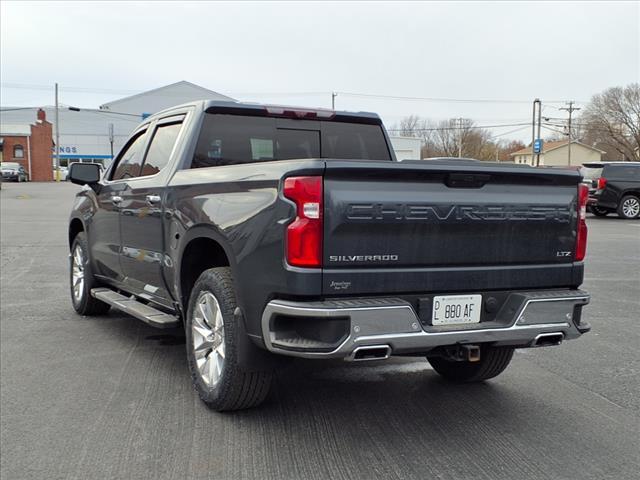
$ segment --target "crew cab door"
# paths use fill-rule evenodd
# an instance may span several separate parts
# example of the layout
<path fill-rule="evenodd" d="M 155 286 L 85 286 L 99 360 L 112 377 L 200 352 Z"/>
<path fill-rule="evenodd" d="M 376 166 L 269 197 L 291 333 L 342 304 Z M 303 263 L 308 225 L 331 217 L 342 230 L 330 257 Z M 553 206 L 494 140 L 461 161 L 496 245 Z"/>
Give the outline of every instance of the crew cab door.
<path fill-rule="evenodd" d="M 164 253 L 163 203 L 166 193 L 166 179 L 168 172 L 166 167 L 174 150 L 183 123 L 184 115 L 175 115 L 158 121 L 149 131 L 150 138 L 143 161 L 136 175 L 125 180 L 121 194 L 122 200 L 120 214 L 121 247 L 121 263 L 127 287 L 135 294 L 171 307 L 171 295 L 166 287 L 163 275 L 163 266 L 165 262 L 170 262 Z"/>
<path fill-rule="evenodd" d="M 141 129 L 132 136 L 116 158 L 107 178 L 103 180 L 96 195 L 97 199 L 96 209 L 88 229 L 89 242 L 92 260 L 96 271 L 96 275 L 111 282 L 122 283 L 123 275 L 120 262 L 121 239 L 120 234 L 120 211 L 122 200 L 122 192 L 125 185 L 123 179 L 130 175 L 131 171 L 139 168 L 143 150 L 147 137 L 146 127 Z"/>

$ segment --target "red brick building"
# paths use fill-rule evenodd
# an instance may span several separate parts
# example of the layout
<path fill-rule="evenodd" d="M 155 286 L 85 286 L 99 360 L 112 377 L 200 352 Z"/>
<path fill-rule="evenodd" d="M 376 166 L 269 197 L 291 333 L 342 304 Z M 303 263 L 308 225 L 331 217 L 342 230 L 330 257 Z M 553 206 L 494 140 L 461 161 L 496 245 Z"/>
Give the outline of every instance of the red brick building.
<path fill-rule="evenodd" d="M 52 124 L 46 120 L 45 110 L 39 109 L 37 113 L 37 118 L 34 124 L 0 124 L 0 162 L 16 162 L 22 165 L 29 174 L 30 181 L 53 181 L 53 168 L 52 157 L 53 153 Z"/>

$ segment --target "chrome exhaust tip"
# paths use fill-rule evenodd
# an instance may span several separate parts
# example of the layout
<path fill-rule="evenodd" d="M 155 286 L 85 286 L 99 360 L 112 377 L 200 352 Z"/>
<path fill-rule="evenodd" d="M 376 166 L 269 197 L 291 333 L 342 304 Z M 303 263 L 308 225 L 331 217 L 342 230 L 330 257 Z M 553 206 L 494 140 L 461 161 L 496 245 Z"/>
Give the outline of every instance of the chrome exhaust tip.
<path fill-rule="evenodd" d="M 543 333 L 536 336 L 532 344 L 533 347 L 538 347 L 553 346 L 560 345 L 563 341 L 565 335 L 561 332 L 554 332 L 552 333 Z"/>
<path fill-rule="evenodd" d="M 388 359 L 391 354 L 391 347 L 388 345 L 376 345 L 372 346 L 365 346 L 357 347 L 345 360 L 352 361 L 358 361 L 381 360 Z"/>

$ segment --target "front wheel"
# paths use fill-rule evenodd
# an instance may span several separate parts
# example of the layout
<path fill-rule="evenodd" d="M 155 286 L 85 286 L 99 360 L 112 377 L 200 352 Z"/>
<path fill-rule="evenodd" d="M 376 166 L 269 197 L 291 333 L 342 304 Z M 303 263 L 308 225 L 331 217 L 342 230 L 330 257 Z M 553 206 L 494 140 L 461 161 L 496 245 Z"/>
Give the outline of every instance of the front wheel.
<path fill-rule="evenodd" d="M 234 317 L 236 306 L 236 299 L 233 281 L 229 267 L 207 269 L 201 274 L 191 292 L 186 321 L 186 342 L 188 363 L 194 386 L 202 401 L 210 408 L 218 411 L 239 410 L 259 405 L 266 397 L 270 389 L 272 378 L 272 371 L 246 371 L 238 365 L 238 347 L 242 333 Z"/>
<path fill-rule="evenodd" d="M 514 352 L 514 348 L 505 347 L 481 346 L 481 350 L 480 360 L 475 362 L 450 360 L 446 358 L 438 356 L 427 356 L 427 360 L 438 374 L 450 381 L 463 383 L 478 382 L 496 377 L 506 369 L 512 359 Z"/>
<path fill-rule="evenodd" d="M 640 217 L 640 199 L 633 195 L 625 195 L 622 199 L 618 207 L 617 213 L 621 218 L 630 219 L 634 219 Z"/>
<path fill-rule="evenodd" d="M 88 316 L 105 314 L 110 309 L 110 305 L 103 302 L 92 297 L 90 293 L 96 284 L 91 268 L 88 255 L 88 246 L 85 233 L 79 232 L 72 243 L 70 265 L 70 289 L 73 306 L 77 313 Z"/>

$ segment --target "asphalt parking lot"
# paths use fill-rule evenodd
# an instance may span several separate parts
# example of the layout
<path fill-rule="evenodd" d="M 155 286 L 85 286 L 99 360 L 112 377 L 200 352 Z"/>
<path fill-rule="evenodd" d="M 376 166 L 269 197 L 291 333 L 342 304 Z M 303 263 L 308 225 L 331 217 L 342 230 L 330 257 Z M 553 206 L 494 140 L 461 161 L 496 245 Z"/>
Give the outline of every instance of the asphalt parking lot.
<path fill-rule="evenodd" d="M 0 471 L 1 479 L 44 478 L 174 479 L 193 478 L 234 479 L 625 479 L 640 478 L 640 221 L 626 221 L 613 217 L 589 219 L 589 241 L 585 288 L 592 293 L 592 303 L 584 312 L 594 331 L 581 339 L 558 347 L 519 351 L 505 374 L 484 384 L 461 386 L 445 384 L 421 359 L 400 359 L 364 364 L 297 362 L 279 373 L 270 399 L 259 409 L 227 414 L 212 413 L 199 401 L 190 384 L 181 331 L 159 331 L 113 310 L 105 317 L 85 318 L 75 315 L 68 297 L 66 221 L 77 185 L 29 183 L 1 185 L 1 243 L 0 396 L 1 440 Z"/>

